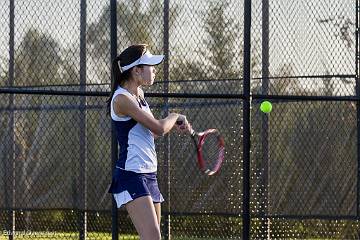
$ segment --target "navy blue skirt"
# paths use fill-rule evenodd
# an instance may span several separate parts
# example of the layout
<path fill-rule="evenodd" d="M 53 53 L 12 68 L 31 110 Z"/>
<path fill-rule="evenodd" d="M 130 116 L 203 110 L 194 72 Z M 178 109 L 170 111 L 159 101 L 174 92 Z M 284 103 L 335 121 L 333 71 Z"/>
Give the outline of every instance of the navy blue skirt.
<path fill-rule="evenodd" d="M 154 203 L 160 203 L 164 201 L 163 197 L 158 187 L 157 177 L 156 173 L 137 173 L 130 171 L 122 170 L 124 169 L 115 168 L 113 175 L 112 182 L 108 193 L 112 193 L 117 203 L 117 207 L 119 208 L 123 205 L 137 198 L 150 195 Z"/>

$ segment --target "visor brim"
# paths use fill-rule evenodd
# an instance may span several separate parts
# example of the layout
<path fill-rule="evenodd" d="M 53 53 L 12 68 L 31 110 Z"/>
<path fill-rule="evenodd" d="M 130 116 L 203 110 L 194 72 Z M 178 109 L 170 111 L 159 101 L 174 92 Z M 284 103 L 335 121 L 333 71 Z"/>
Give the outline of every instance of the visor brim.
<path fill-rule="evenodd" d="M 141 60 L 140 64 L 148 65 L 153 66 L 160 64 L 163 60 L 164 59 L 164 55 L 153 55 L 149 57 L 147 57 Z"/>

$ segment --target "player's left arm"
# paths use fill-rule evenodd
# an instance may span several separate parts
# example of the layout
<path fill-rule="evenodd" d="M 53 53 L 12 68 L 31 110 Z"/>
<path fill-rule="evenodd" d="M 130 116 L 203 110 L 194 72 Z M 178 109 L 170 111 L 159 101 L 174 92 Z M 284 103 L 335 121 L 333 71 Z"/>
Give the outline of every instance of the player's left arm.
<path fill-rule="evenodd" d="M 138 88 L 139 92 L 139 96 L 143 99 L 145 99 L 144 94 L 144 92 L 141 87 Z M 160 136 L 155 134 L 153 131 L 152 133 L 155 139 L 159 138 Z"/>

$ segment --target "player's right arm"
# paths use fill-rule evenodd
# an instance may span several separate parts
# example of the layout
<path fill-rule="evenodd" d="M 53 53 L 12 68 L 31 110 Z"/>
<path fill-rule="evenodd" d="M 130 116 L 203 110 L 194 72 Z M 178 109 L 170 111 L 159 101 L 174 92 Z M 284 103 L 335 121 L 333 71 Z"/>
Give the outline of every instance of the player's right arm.
<path fill-rule="evenodd" d="M 117 116 L 129 116 L 147 128 L 156 135 L 162 136 L 170 131 L 174 126 L 180 114 L 174 113 L 170 113 L 167 117 L 163 119 L 159 119 L 159 120 L 155 118 L 149 113 L 140 108 L 136 100 L 129 96 L 120 94 L 114 98 L 113 105 L 114 110 Z"/>

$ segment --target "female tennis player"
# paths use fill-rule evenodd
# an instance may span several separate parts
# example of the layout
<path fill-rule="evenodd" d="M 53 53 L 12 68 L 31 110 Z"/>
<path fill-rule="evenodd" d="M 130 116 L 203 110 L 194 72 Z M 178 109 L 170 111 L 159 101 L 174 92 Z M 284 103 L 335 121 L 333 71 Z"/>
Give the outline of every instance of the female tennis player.
<path fill-rule="evenodd" d="M 141 86 L 153 84 L 156 71 L 154 67 L 162 62 L 164 57 L 163 55 L 152 55 L 147 49 L 147 45 L 143 44 L 130 46 L 114 59 L 112 65 L 113 76 L 111 95 L 108 101 L 108 106 L 111 117 L 114 123 L 118 142 L 120 147 L 119 153 L 119 157 L 114 170 L 112 182 L 109 192 L 113 194 L 119 209 L 124 204 L 139 235 L 141 240 L 154 240 L 161 239 L 160 228 L 161 204 L 164 200 L 159 190 L 157 180 L 157 158 L 154 141 L 154 136 L 162 136 L 174 128 L 184 132 L 189 131 L 190 127 L 185 116 L 175 113 L 170 113 L 165 119 L 156 119 L 151 112 L 148 104 L 145 99 Z M 180 126 L 175 124 L 178 119 L 185 119 L 184 123 Z"/>

